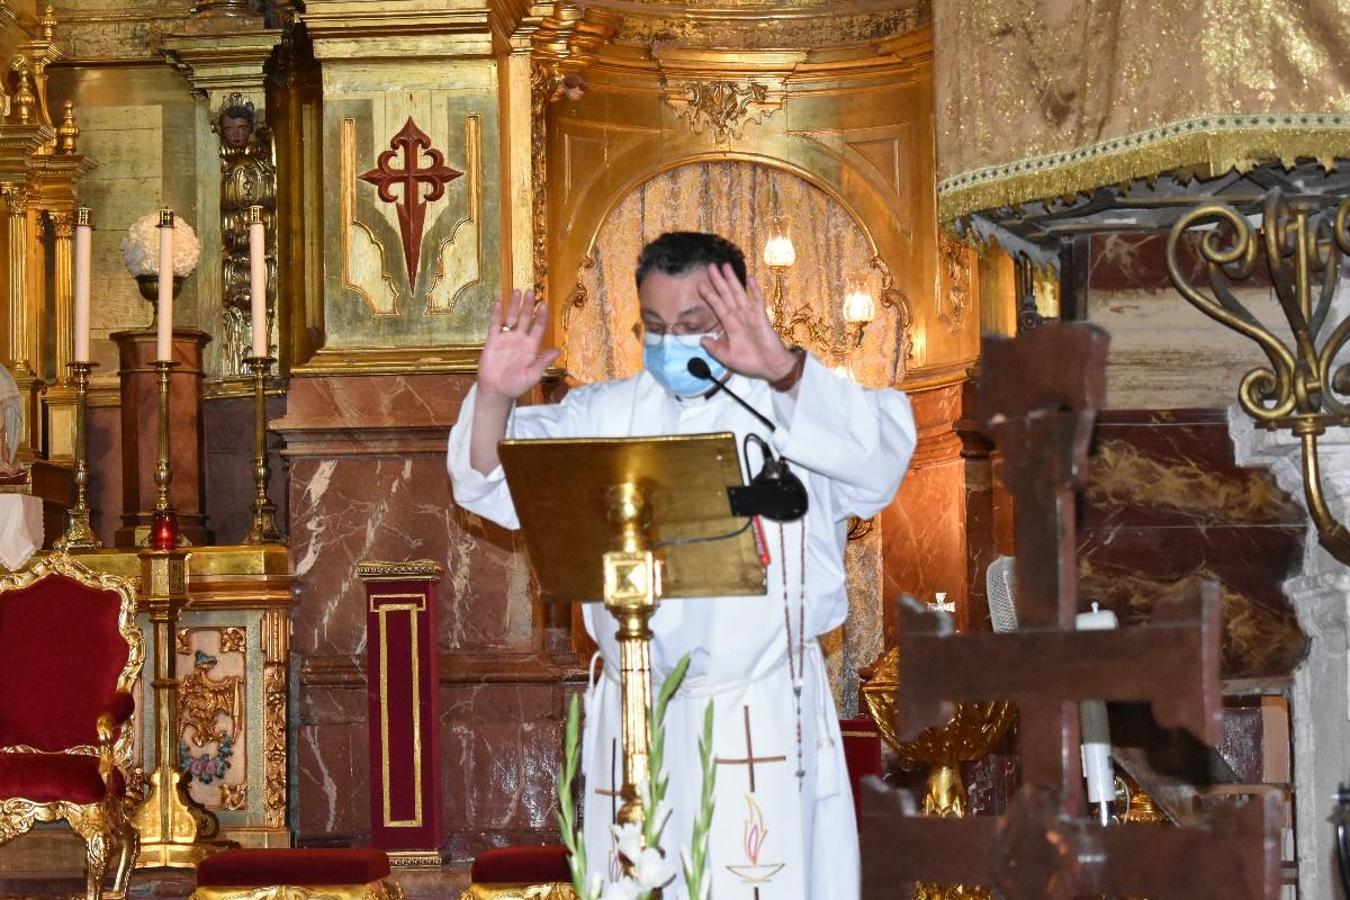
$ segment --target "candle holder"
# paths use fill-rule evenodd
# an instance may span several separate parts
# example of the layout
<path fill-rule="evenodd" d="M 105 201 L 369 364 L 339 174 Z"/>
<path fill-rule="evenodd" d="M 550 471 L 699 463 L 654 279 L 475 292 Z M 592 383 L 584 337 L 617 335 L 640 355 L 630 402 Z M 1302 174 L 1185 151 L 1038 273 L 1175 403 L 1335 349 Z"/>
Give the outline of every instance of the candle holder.
<path fill-rule="evenodd" d="M 158 414 L 157 461 L 155 473 L 156 495 L 155 512 L 170 511 L 169 491 L 172 481 L 172 470 L 169 457 L 170 447 L 169 418 L 169 397 L 170 375 L 177 362 L 158 360 L 153 363 L 157 374 Z"/>
<path fill-rule="evenodd" d="M 255 451 L 253 472 L 256 490 L 252 506 L 252 522 L 244 544 L 252 545 L 281 542 L 282 538 L 275 521 L 276 506 L 270 500 L 267 492 L 270 470 L 267 458 L 265 400 L 265 384 L 268 373 L 275 359 L 267 356 L 249 356 L 244 361 L 252 372 L 254 381 L 255 417 Z"/>
<path fill-rule="evenodd" d="M 76 406 L 74 428 L 74 480 L 76 488 L 75 502 L 68 514 L 68 525 L 66 531 L 52 546 L 59 551 L 100 549 L 103 545 L 93 531 L 87 497 L 88 474 L 86 460 L 86 421 L 88 384 L 91 370 L 97 363 L 77 362 L 68 363 L 74 381 Z"/>
<path fill-rule="evenodd" d="M 186 543 L 179 531 L 177 511 L 172 507 L 169 494 L 172 481 L 172 468 L 170 460 L 170 438 L 169 423 L 170 401 L 169 392 L 171 371 L 179 364 L 173 361 L 157 360 L 153 364 L 157 374 L 158 414 L 157 459 L 154 478 L 156 486 L 156 499 L 149 532 L 142 544 L 157 550 L 170 550 Z"/>
<path fill-rule="evenodd" d="M 174 639 L 179 615 L 188 602 L 186 552 L 175 549 L 153 549 L 140 553 L 143 591 L 140 600 L 141 611 L 147 614 L 153 630 L 154 660 L 153 696 L 155 766 L 146 776 L 146 795 L 131 817 L 141 840 L 135 868 L 195 868 L 207 855 L 232 845 L 212 840 L 218 835 L 219 821 L 189 795 L 187 774 L 177 765 L 180 736 L 177 669 Z"/>

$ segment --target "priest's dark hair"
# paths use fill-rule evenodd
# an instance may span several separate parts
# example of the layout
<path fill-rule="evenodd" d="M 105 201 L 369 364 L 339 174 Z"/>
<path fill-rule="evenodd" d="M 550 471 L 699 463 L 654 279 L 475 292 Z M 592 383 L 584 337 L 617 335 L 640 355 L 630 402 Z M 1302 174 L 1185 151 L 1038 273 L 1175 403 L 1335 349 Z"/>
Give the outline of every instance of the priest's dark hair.
<path fill-rule="evenodd" d="M 700 232 L 681 231 L 664 233 L 644 246 L 638 258 L 636 273 L 636 281 L 639 288 L 648 273 L 654 270 L 672 276 L 680 276 L 700 267 L 729 263 L 743 286 L 747 284 L 747 271 L 743 252 L 736 244 L 718 235 Z"/>

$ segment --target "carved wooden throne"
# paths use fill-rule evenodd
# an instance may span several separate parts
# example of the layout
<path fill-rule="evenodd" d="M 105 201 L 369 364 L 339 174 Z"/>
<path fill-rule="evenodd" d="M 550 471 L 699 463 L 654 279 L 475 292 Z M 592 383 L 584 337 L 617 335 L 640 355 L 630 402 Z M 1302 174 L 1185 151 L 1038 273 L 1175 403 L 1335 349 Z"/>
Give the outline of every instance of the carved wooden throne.
<path fill-rule="evenodd" d="M 132 749 L 132 729 L 126 725 L 134 709 L 132 689 L 145 658 L 141 634 L 134 621 L 135 595 L 132 583 L 117 577 L 92 573 L 59 552 L 0 578 L 0 844 L 27 832 L 36 822 L 67 821 L 87 847 L 87 898 L 123 897 L 139 846 L 138 835 L 129 822 L 125 771 Z M 102 884 L 109 864 L 116 857 L 115 890 L 104 895 Z"/>

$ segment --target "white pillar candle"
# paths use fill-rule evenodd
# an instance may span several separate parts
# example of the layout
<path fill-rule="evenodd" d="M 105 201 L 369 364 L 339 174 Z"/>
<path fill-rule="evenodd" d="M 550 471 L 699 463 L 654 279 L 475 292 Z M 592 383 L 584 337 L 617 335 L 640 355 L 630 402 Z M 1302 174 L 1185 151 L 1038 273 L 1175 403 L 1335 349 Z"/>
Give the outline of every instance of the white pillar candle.
<path fill-rule="evenodd" d="M 158 279 L 157 332 L 156 351 L 156 361 L 165 362 L 172 361 L 173 299 L 173 231 L 174 215 L 172 210 L 162 209 L 159 232 L 160 244 Z"/>
<path fill-rule="evenodd" d="M 263 358 L 269 355 L 269 346 L 267 324 L 267 288 L 265 238 L 265 227 L 262 220 L 263 207 L 251 206 L 248 213 L 249 229 L 250 289 L 251 312 L 252 357 Z"/>
<path fill-rule="evenodd" d="M 90 209 L 81 207 L 78 211 L 75 232 L 74 312 L 74 361 L 84 363 L 90 362 L 90 274 L 92 227 L 90 221 Z"/>

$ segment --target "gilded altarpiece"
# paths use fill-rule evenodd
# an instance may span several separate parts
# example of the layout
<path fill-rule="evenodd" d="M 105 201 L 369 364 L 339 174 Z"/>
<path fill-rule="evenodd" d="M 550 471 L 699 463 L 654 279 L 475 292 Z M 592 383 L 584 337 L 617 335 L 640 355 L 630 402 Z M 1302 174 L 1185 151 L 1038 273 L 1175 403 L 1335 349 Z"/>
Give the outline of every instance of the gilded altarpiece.
<path fill-rule="evenodd" d="M 458 85 L 456 90 L 416 90 L 391 94 L 382 89 L 353 91 L 324 104 L 325 156 L 325 183 L 334 186 L 327 199 L 324 328 L 327 342 L 310 366 L 320 366 L 359 350 L 427 348 L 427 355 L 480 341 L 491 304 L 501 288 L 500 152 L 493 66 L 448 64 L 437 72 Z"/>

